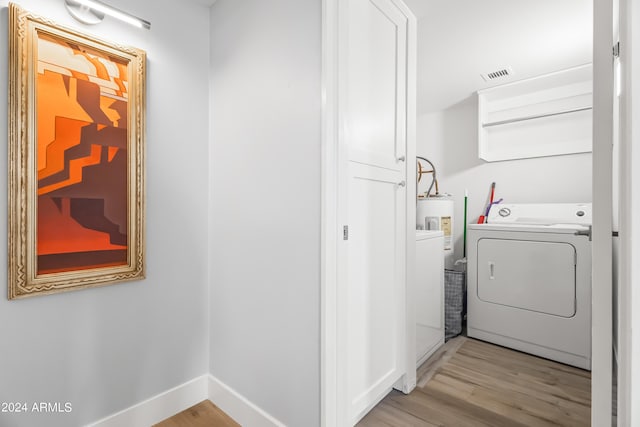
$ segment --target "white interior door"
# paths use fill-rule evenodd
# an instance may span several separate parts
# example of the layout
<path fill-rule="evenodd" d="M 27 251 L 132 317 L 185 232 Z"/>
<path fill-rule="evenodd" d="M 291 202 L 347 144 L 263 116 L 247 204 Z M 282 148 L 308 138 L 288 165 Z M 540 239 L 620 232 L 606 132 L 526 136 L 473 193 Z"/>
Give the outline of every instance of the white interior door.
<path fill-rule="evenodd" d="M 339 2 L 339 65 L 338 69 L 339 117 L 339 224 L 345 227 L 338 258 L 337 317 L 338 353 L 338 396 L 339 418 L 347 425 L 353 425 L 381 399 L 405 373 L 406 341 L 406 305 L 407 187 L 407 18 L 392 0 L 347 0 Z"/>
<path fill-rule="evenodd" d="M 354 423 L 384 396 L 404 373 L 404 363 L 405 273 L 404 269 L 405 227 L 404 214 L 406 190 L 398 184 L 398 172 L 350 162 L 349 168 L 348 233 L 346 265 L 347 276 L 345 285 L 346 311 L 342 330 L 346 335 L 346 388 L 349 405 L 348 416 L 350 423 Z"/>

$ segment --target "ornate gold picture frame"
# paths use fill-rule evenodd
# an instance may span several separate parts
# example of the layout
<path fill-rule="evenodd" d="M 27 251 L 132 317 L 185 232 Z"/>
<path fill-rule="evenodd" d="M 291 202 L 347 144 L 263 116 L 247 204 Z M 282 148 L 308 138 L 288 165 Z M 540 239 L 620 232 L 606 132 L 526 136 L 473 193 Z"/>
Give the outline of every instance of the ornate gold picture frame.
<path fill-rule="evenodd" d="M 147 54 L 139 49 L 115 45 L 77 32 L 30 13 L 11 3 L 9 7 L 9 57 L 8 262 L 8 295 L 11 299 L 90 287 L 144 278 L 144 210 L 145 67 Z"/>

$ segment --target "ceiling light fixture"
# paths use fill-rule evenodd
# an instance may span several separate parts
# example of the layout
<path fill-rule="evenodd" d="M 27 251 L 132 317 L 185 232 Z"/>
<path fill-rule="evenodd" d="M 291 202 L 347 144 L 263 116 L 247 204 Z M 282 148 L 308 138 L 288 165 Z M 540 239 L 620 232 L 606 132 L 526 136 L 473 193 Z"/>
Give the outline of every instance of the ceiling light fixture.
<path fill-rule="evenodd" d="M 150 29 L 151 25 L 150 22 L 108 5 L 97 0 L 65 0 L 66 7 L 70 14 L 77 20 L 86 24 L 96 24 L 103 21 L 105 14 L 137 27 L 142 28 Z"/>

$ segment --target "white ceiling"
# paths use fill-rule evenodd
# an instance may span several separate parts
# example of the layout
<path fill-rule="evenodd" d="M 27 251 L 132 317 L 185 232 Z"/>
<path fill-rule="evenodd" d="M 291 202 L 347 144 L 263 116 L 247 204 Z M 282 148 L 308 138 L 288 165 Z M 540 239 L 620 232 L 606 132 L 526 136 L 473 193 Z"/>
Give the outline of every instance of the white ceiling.
<path fill-rule="evenodd" d="M 590 62 L 592 57 L 592 1 L 588 0 L 404 0 L 418 17 L 418 114 L 446 109 L 468 98 L 477 90 Z M 480 74 L 497 70 L 507 66 L 513 67 L 514 76 L 487 83 L 481 78 Z"/>
<path fill-rule="evenodd" d="M 206 6 L 211 6 L 218 0 L 192 0 L 196 3 Z"/>

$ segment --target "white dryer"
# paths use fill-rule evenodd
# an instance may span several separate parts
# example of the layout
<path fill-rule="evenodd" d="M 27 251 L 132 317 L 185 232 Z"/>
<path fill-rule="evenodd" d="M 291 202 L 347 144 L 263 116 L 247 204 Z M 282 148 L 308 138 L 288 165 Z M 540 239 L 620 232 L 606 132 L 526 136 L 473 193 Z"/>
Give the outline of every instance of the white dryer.
<path fill-rule="evenodd" d="M 591 244 L 589 236 L 591 221 L 591 204 L 499 204 L 491 209 L 487 224 L 468 225 L 468 302 L 467 328 L 469 336 L 585 369 L 591 370 Z"/>

